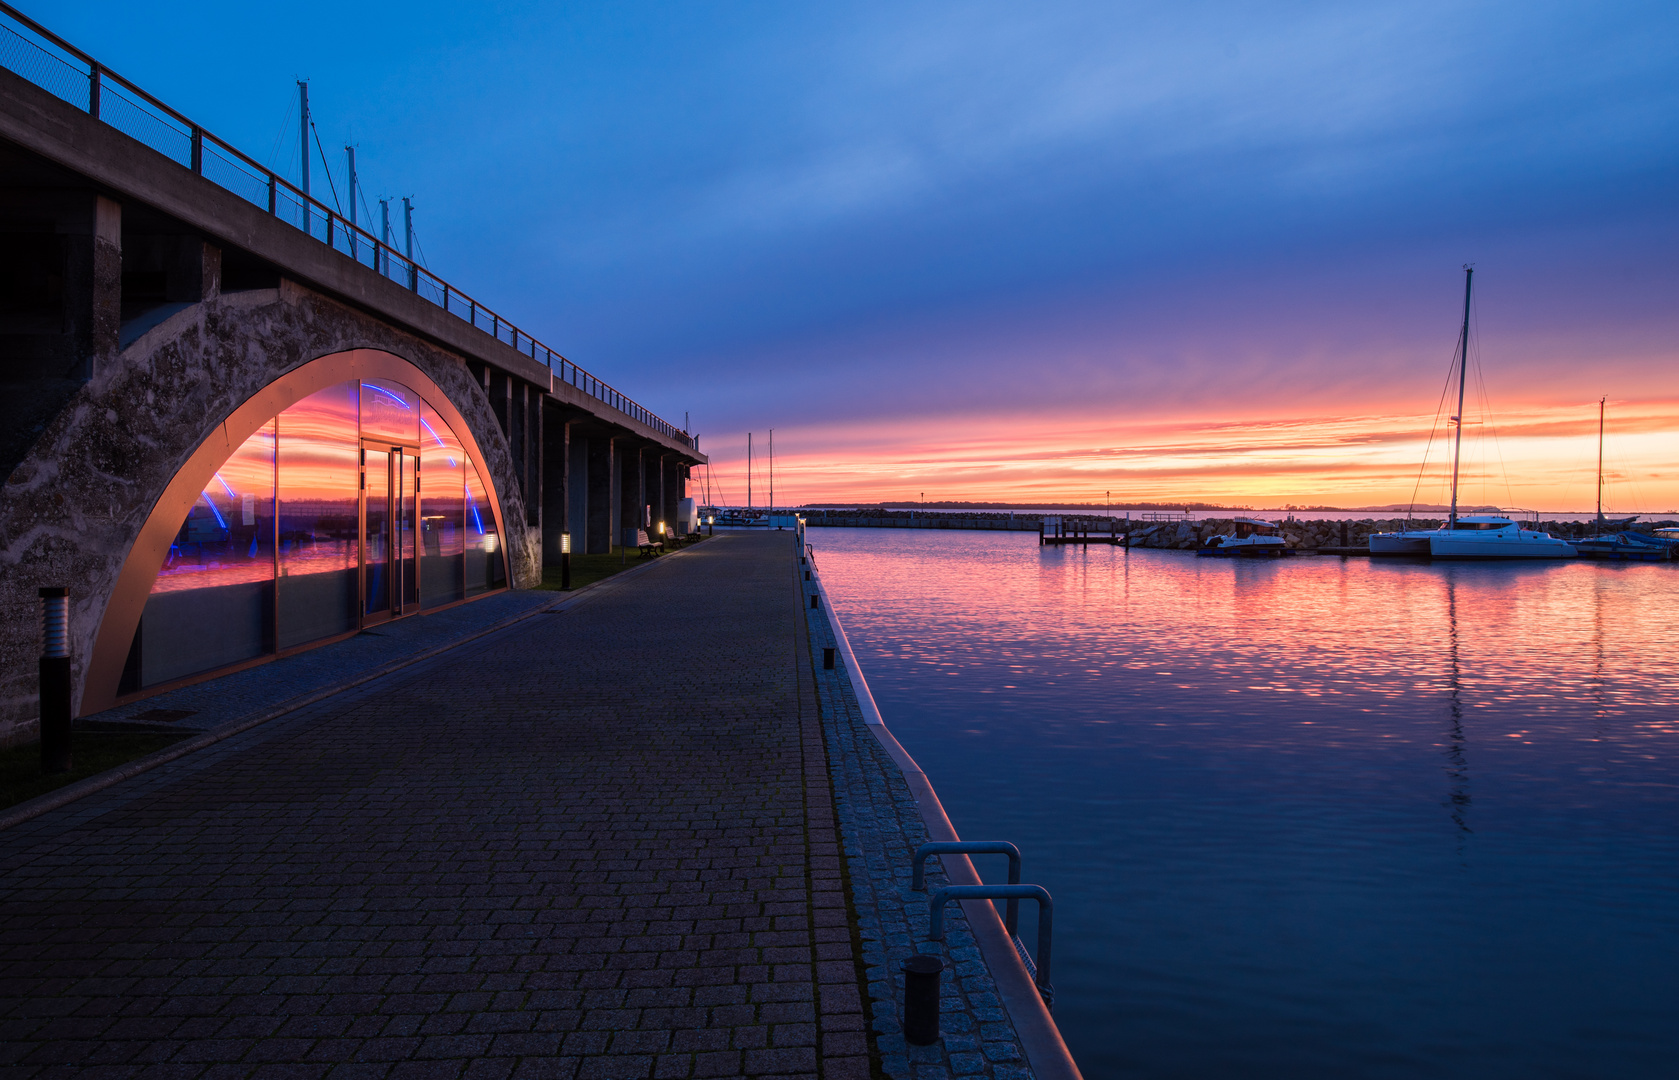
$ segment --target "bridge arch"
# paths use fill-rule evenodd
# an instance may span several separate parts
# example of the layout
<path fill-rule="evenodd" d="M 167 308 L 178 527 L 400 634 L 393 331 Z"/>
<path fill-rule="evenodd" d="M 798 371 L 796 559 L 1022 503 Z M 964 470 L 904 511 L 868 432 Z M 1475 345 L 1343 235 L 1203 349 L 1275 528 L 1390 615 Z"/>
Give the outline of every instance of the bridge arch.
<path fill-rule="evenodd" d="M 168 482 L 139 530 L 110 594 L 90 657 L 80 712 L 96 712 L 130 693 L 149 691 L 328 641 L 388 618 L 457 601 L 508 585 L 506 519 L 489 462 L 465 418 L 443 389 L 416 365 L 390 352 L 360 347 L 319 357 L 282 374 L 246 399 L 206 436 Z"/>

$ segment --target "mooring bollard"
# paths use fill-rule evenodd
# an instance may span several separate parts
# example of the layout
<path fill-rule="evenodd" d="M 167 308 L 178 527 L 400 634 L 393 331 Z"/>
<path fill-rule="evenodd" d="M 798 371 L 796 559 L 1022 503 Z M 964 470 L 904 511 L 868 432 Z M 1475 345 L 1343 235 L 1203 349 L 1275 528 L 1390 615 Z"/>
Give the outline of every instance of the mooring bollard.
<path fill-rule="evenodd" d="M 810 598 L 810 607 L 816 610 L 819 606 L 819 594 L 813 593 Z"/>
<path fill-rule="evenodd" d="M 902 962 L 905 985 L 903 1028 L 905 1040 L 912 1045 L 931 1045 L 939 1040 L 940 984 L 944 961 L 936 955 L 916 954 Z"/>
<path fill-rule="evenodd" d="M 68 637 L 68 587 L 41 587 L 39 591 L 43 612 L 43 653 L 39 662 L 39 698 L 41 749 L 41 766 L 43 773 L 63 773 L 72 769 L 71 742 L 71 662 Z"/>
<path fill-rule="evenodd" d="M 824 669 L 831 670 L 835 668 L 835 661 L 836 647 L 824 647 Z"/>
<path fill-rule="evenodd" d="M 808 581 L 811 580 L 811 572 L 808 568 L 804 572 L 804 580 Z"/>

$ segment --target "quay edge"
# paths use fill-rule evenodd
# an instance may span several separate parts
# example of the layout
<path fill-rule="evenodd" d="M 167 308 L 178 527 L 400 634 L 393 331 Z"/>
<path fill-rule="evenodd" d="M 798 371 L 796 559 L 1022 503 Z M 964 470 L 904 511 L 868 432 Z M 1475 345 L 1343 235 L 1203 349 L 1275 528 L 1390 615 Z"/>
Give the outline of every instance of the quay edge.
<path fill-rule="evenodd" d="M 1034 1076 L 1041 1080 L 1082 1080 L 1082 1074 L 991 902 L 962 906 L 983 960 L 992 977 Z M 820 598 L 820 609 L 806 609 L 812 620 L 819 616 L 828 624 L 844 661 L 838 674 L 850 682 L 863 712 L 867 728 L 899 769 L 914 799 L 931 842 L 960 840 L 926 774 L 885 725 L 816 565 L 814 550 L 804 544 L 804 531 L 799 531 L 801 552 L 807 556 L 813 590 Z M 940 855 L 945 874 L 953 885 L 983 884 L 968 855 Z"/>

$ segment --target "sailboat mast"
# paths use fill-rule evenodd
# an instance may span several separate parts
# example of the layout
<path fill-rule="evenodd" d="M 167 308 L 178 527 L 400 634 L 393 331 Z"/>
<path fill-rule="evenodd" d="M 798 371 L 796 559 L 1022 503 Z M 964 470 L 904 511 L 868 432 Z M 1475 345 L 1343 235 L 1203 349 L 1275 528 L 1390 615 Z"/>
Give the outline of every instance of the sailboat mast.
<path fill-rule="evenodd" d="M 749 432 L 748 436 L 747 459 L 747 492 L 748 496 L 747 509 L 752 509 L 752 433 Z"/>
<path fill-rule="evenodd" d="M 1596 520 L 1600 534 L 1604 522 L 1602 505 L 1603 481 L 1603 461 L 1604 417 L 1606 401 L 1606 397 L 1600 399 L 1600 426 L 1597 471 L 1597 505 Z"/>
<path fill-rule="evenodd" d="M 1448 528 L 1455 528 L 1458 518 L 1458 491 L 1465 395 L 1470 326 L 1470 310 L 1473 267 L 1466 265 L 1464 316 L 1460 340 L 1461 349 L 1459 399 L 1456 420 L 1457 426 L 1454 447 L 1451 504 Z"/>
<path fill-rule="evenodd" d="M 773 431 L 769 428 L 769 483 L 770 501 L 769 508 L 772 514 L 775 510 L 774 477 Z"/>

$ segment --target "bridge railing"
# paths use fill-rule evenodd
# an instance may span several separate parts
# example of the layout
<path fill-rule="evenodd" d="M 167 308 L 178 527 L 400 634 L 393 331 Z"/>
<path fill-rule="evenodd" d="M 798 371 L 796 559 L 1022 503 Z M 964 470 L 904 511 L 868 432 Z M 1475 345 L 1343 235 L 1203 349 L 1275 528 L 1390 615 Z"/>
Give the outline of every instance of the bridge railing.
<path fill-rule="evenodd" d="M 8 5 L 0 1 L 0 66 L 27 80 L 330 247 L 547 366 L 557 379 L 675 440 L 692 446 L 692 437 L 562 356 L 471 296 L 453 286 L 339 211 L 309 194 Z"/>

